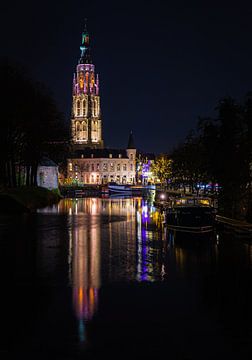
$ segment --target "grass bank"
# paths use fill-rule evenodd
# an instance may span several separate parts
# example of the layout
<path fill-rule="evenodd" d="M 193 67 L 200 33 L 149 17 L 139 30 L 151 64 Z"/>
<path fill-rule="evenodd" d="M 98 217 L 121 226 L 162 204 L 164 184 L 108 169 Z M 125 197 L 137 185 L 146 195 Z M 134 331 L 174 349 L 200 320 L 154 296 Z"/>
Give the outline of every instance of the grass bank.
<path fill-rule="evenodd" d="M 2 189 L 0 192 L 0 213 L 11 212 L 29 212 L 58 202 L 62 198 L 58 190 L 50 190 L 40 187 L 22 187 L 18 188 Z"/>

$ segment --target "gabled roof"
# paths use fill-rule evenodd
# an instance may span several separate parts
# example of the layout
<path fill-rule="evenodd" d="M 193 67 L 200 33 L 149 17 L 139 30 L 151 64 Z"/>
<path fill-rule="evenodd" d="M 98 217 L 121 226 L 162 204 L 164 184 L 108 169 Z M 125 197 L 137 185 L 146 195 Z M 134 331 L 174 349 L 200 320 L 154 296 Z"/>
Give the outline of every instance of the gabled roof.
<path fill-rule="evenodd" d="M 134 149 L 136 148 L 134 142 L 133 133 L 131 130 L 129 137 L 127 149 Z"/>

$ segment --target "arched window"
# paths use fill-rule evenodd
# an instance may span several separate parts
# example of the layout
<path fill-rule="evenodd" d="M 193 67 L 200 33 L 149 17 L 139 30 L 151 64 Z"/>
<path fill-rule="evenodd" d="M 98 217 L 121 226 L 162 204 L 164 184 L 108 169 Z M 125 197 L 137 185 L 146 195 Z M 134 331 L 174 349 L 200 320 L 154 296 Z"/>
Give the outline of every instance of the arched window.
<path fill-rule="evenodd" d="M 85 98 L 82 102 L 83 112 L 83 116 L 86 116 L 87 112 L 87 108 L 86 105 L 87 103 Z"/>
<path fill-rule="evenodd" d="M 80 116 L 80 102 L 81 101 L 77 100 L 76 107 L 76 112 L 77 116 Z"/>

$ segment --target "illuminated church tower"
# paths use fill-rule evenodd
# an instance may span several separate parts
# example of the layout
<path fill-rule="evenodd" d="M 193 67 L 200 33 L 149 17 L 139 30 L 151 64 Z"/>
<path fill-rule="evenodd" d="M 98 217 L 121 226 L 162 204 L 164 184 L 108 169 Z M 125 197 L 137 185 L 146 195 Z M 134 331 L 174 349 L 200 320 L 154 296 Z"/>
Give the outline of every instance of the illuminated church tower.
<path fill-rule="evenodd" d="M 89 35 L 85 25 L 85 29 L 82 35 L 82 42 L 80 47 L 81 55 L 73 79 L 72 105 L 71 126 L 71 133 L 73 146 L 75 150 L 80 150 L 88 147 L 91 148 L 103 148 L 101 111 L 100 107 L 99 84 L 98 73 L 95 77 L 95 67 L 92 63 L 90 52 L 90 42 Z"/>

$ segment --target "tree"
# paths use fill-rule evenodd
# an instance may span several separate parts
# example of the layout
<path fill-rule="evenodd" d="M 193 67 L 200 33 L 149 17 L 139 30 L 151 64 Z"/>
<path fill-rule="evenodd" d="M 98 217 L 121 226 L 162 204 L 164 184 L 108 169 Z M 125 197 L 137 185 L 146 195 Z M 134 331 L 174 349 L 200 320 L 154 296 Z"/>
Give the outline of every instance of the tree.
<path fill-rule="evenodd" d="M 41 84 L 30 79 L 22 68 L 12 63 L 6 59 L 1 59 L 0 66 L 2 94 L 3 106 L 1 106 L 0 141 L 0 150 L 1 154 L 0 167 L 0 183 L 5 186 L 14 187 L 21 184 L 21 174 L 25 168 L 26 185 L 36 185 L 37 166 L 41 158 L 46 152 L 50 156 L 52 142 L 63 137 L 66 133 L 63 124 L 63 118 L 47 89 Z"/>
<path fill-rule="evenodd" d="M 173 178 L 181 184 L 189 184 L 193 190 L 197 182 L 207 182 L 218 183 L 220 187 L 219 199 L 219 211 L 228 216 L 236 218 L 252 218 L 252 208 L 251 204 L 252 200 L 252 176 L 251 172 L 252 156 L 252 103 L 251 96 L 247 96 L 245 103 L 237 103 L 232 97 L 227 97 L 220 100 L 216 108 L 218 116 L 214 119 L 208 118 L 200 118 L 198 124 L 197 129 L 186 138 L 185 142 L 176 148 L 171 155 L 173 160 Z"/>
<path fill-rule="evenodd" d="M 163 185 L 167 185 L 168 183 L 171 178 L 172 172 L 171 173 L 172 165 L 172 160 L 168 158 L 169 157 L 165 154 L 159 154 L 161 155 L 157 156 L 155 160 L 151 166 L 151 170 L 156 178 L 160 180 Z"/>

